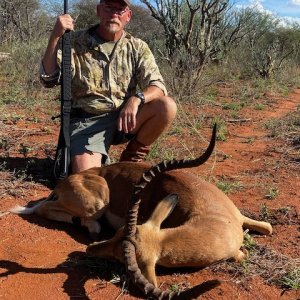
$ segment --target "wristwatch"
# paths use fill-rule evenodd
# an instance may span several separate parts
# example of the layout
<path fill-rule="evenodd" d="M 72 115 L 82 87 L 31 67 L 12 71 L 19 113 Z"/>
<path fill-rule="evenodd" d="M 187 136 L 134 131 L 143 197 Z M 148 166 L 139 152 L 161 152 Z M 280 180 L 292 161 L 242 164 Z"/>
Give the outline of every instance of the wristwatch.
<path fill-rule="evenodd" d="M 139 98 L 141 101 L 140 105 L 138 106 L 143 106 L 145 103 L 145 97 L 143 93 L 141 92 L 139 92 L 135 94 L 135 97 Z"/>

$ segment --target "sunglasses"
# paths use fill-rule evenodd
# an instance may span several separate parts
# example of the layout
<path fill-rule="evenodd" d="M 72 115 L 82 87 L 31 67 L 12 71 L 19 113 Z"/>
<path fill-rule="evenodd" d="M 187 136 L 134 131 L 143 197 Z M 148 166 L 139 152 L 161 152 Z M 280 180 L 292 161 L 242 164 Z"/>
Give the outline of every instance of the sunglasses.
<path fill-rule="evenodd" d="M 116 14 L 120 16 L 124 14 L 125 12 L 129 11 L 129 8 L 127 7 L 124 9 L 111 6 L 108 4 L 104 4 L 103 7 L 104 7 L 104 11 L 107 13 L 109 13 Z"/>

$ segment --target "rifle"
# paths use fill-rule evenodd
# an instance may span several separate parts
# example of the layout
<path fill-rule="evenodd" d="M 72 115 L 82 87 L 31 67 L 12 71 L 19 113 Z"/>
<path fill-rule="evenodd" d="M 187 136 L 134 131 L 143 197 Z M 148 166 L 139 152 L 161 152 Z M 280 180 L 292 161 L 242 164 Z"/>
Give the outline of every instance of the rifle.
<path fill-rule="evenodd" d="M 67 30 L 62 37 L 62 52 L 61 75 L 61 94 L 60 98 L 61 102 L 60 126 L 60 130 L 56 152 L 55 159 L 54 170 L 53 170 L 55 179 L 63 179 L 67 177 L 69 172 L 70 158 L 70 134 L 69 130 L 70 124 L 71 102 L 71 41 L 70 32 L 71 31 Z M 68 14 L 68 0 L 64 0 L 64 14 Z"/>

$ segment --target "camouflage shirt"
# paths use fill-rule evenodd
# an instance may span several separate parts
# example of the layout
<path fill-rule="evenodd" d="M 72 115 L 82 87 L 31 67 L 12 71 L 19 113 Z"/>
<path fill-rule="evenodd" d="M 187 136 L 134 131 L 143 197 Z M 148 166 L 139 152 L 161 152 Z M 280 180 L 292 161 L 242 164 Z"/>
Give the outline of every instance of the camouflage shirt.
<path fill-rule="evenodd" d="M 162 90 L 166 96 L 167 93 L 164 82 L 152 53 L 147 44 L 141 40 L 133 37 L 129 33 L 124 32 L 120 40 L 116 42 L 111 55 L 107 54 L 96 35 L 95 31 L 97 27 L 95 26 L 90 29 L 71 33 L 72 57 L 72 107 L 77 108 L 81 108 L 87 112 L 95 114 L 117 110 L 122 104 L 124 100 L 135 94 L 138 86 L 142 90 L 149 86 L 156 86 Z M 41 81 L 45 87 L 52 87 L 59 84 L 60 80 L 60 70 L 47 76 L 41 66 Z M 61 59 L 61 49 L 58 52 L 58 65 L 60 65 Z"/>

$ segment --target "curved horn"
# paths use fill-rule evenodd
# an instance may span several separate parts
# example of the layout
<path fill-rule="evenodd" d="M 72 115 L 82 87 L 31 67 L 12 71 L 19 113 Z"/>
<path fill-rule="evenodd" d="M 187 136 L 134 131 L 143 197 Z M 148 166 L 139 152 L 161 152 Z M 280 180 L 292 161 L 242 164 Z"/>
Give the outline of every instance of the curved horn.
<path fill-rule="evenodd" d="M 150 295 L 157 299 L 171 299 L 177 296 L 177 293 L 164 292 L 157 288 L 146 279 L 141 272 L 136 260 L 136 250 L 132 239 L 136 232 L 136 226 L 137 222 L 139 205 L 141 200 L 140 196 L 145 187 L 149 184 L 156 175 L 163 172 L 178 169 L 196 167 L 206 162 L 212 153 L 215 146 L 216 136 L 216 123 L 213 128 L 212 136 L 208 147 L 204 153 L 198 158 L 191 160 L 180 160 L 164 161 L 151 168 L 143 174 L 137 185 L 135 185 L 133 193 L 129 203 L 129 208 L 127 216 L 127 223 L 125 227 L 125 238 L 123 242 L 123 246 L 126 269 L 134 283 L 143 291 L 145 295 Z M 220 283 L 212 282 L 212 284 L 204 287 L 202 293 L 213 288 Z M 179 296 L 181 300 L 183 295 Z"/>
<path fill-rule="evenodd" d="M 160 173 L 177 169 L 197 167 L 205 163 L 211 155 L 215 146 L 217 125 L 215 123 L 214 125 L 210 142 L 205 152 L 199 157 L 195 159 L 187 160 L 179 160 L 163 161 L 156 165 L 152 167 L 147 171 L 143 173 L 139 182 L 135 185 L 133 193 L 129 203 L 129 208 L 127 216 L 127 222 L 125 230 L 125 237 L 134 237 L 136 229 L 135 228 L 137 222 L 137 218 L 140 201 L 140 194 L 153 179 L 156 175 Z"/>

